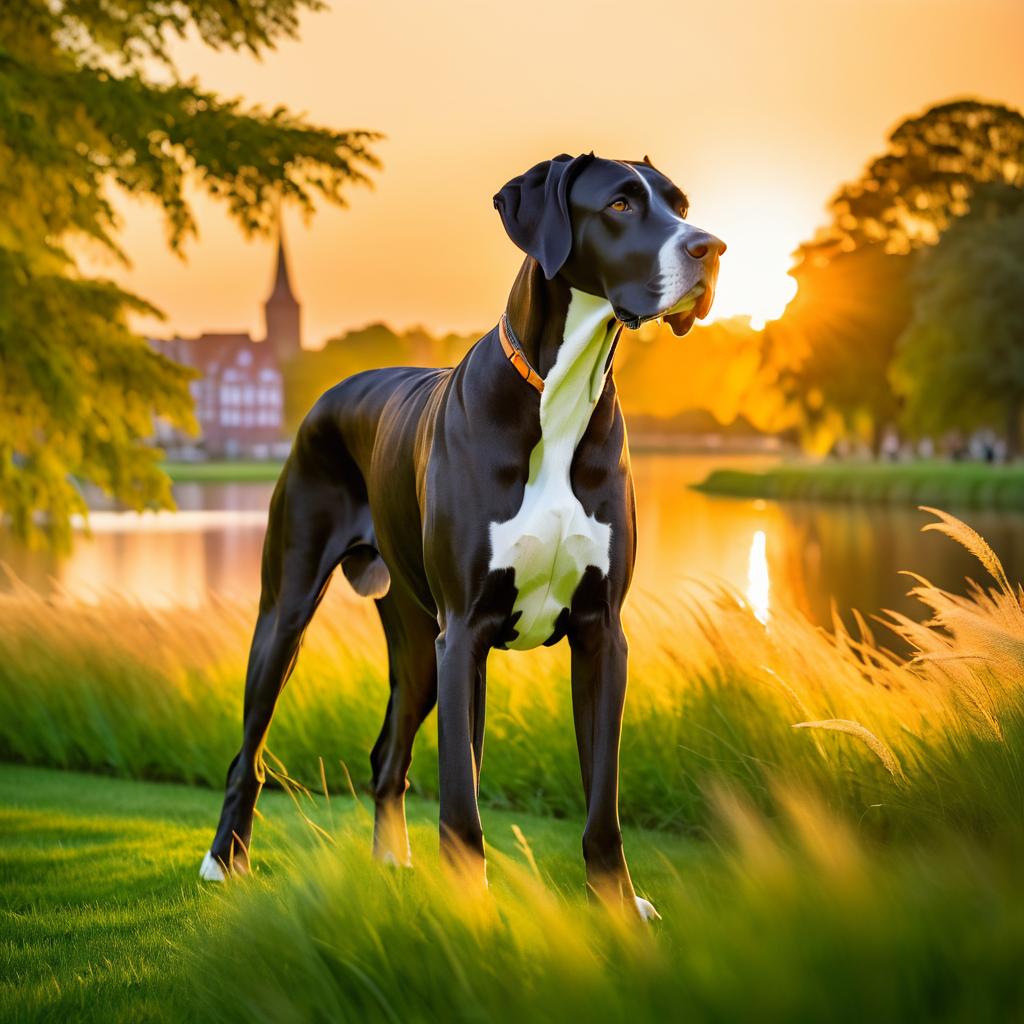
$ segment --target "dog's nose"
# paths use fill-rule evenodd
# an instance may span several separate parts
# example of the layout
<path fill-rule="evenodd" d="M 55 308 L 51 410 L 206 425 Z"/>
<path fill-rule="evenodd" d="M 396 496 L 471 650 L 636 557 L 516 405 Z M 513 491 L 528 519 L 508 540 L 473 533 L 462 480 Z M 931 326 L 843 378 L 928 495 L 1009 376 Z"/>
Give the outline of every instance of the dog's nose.
<path fill-rule="evenodd" d="M 698 232 L 686 239 L 686 252 L 695 259 L 703 261 L 711 257 L 716 257 L 721 255 L 725 252 L 727 247 L 725 243 L 716 237 L 706 232 Z"/>

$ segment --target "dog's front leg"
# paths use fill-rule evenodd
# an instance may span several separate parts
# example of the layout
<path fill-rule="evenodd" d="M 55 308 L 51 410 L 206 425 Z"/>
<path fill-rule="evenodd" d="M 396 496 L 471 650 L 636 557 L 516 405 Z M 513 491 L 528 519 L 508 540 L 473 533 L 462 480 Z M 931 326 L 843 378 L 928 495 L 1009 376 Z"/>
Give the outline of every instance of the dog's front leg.
<path fill-rule="evenodd" d="M 482 884 L 486 883 L 482 827 L 478 807 L 479 753 L 482 748 L 483 688 L 480 684 L 486 661 L 487 647 L 473 630 L 460 623 L 450 622 L 437 639 L 438 687 L 438 738 L 441 853 L 446 863 Z"/>
<path fill-rule="evenodd" d="M 618 619 L 610 624 L 602 618 L 570 633 L 573 708 L 582 779 L 587 806 L 587 819 L 582 843 L 587 875 L 588 891 L 611 907 L 637 912 L 645 919 L 658 915 L 647 901 L 636 897 L 624 855 L 618 810 L 618 781 L 620 735 L 626 688 L 628 647 Z"/>

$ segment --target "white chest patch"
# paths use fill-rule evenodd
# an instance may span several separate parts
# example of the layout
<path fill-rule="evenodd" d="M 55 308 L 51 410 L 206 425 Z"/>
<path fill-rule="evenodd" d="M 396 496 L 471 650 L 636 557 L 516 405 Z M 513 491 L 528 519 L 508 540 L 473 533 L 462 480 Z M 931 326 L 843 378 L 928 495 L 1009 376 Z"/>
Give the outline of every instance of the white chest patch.
<path fill-rule="evenodd" d="M 572 290 L 563 339 L 555 364 L 545 378 L 540 403 L 541 438 L 531 454 L 528 479 L 520 509 L 510 521 L 490 523 L 491 570 L 513 569 L 517 596 L 513 610 L 520 613 L 516 625 L 517 637 L 507 646 L 519 650 L 534 649 L 550 637 L 559 614 L 567 607 L 588 565 L 608 574 L 611 528 L 587 514 L 571 488 L 570 471 L 575 450 L 585 431 L 605 384 L 605 368 L 616 328 L 608 301 Z"/>

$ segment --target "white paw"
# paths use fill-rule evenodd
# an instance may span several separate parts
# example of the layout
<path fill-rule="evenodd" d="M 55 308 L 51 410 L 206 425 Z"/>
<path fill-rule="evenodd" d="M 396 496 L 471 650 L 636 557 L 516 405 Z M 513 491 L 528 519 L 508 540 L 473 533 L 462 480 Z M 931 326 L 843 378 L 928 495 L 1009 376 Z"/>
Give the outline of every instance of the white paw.
<path fill-rule="evenodd" d="M 412 869 L 411 853 L 407 855 L 405 860 L 399 861 L 395 854 L 391 851 L 386 851 L 381 858 L 381 863 L 389 867 L 396 868 L 401 868 Z"/>
<path fill-rule="evenodd" d="M 640 897 L 634 897 L 637 911 L 641 919 L 645 921 L 657 920 L 661 920 L 661 916 L 652 904 L 648 901 Z"/>
<path fill-rule="evenodd" d="M 226 880 L 225 872 L 219 862 L 213 858 L 212 854 L 209 850 L 204 857 L 200 869 L 199 876 L 201 880 L 216 882 L 222 882 Z"/>

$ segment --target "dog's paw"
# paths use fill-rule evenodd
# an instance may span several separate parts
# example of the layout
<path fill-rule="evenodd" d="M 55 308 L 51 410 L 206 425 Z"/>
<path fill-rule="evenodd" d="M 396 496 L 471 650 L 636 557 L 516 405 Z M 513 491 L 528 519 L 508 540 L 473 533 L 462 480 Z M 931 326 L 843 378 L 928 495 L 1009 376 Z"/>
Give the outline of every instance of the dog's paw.
<path fill-rule="evenodd" d="M 200 869 L 199 876 L 201 880 L 213 882 L 222 882 L 226 881 L 226 875 L 224 870 L 220 863 L 213 856 L 209 850 L 204 857 Z"/>
<path fill-rule="evenodd" d="M 634 897 L 636 909 L 639 916 L 643 921 L 661 920 L 661 916 L 652 904 L 648 901 L 640 897 Z"/>
<path fill-rule="evenodd" d="M 399 860 L 395 853 L 389 850 L 382 855 L 379 859 L 382 864 L 391 868 L 396 868 L 413 869 L 411 854 L 407 854 L 404 860 Z"/>

